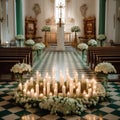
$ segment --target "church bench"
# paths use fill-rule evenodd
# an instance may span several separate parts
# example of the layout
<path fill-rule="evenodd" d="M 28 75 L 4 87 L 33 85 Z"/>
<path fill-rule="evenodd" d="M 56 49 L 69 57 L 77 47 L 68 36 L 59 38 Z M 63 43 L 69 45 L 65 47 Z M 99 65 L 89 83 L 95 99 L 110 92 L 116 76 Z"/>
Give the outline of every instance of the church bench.
<path fill-rule="evenodd" d="M 0 48 L 0 68 L 3 68 L 1 69 L 0 70 L 0 75 L 9 74 L 11 74 L 11 80 L 12 78 L 13 80 L 13 75 L 11 73 L 10 70 L 14 64 L 19 63 L 23 63 L 23 62 L 31 65 L 32 67 L 32 49 L 30 48 L 20 47 L 22 48 L 13 47 L 10 47 L 6 48 Z"/>
<path fill-rule="evenodd" d="M 10 57 L 14 56 L 18 57 L 16 56 L 25 56 L 27 60 L 27 63 L 31 65 L 32 65 L 32 58 L 33 60 L 32 55 L 32 48 L 26 47 L 8 47 L 6 48 L 0 48 L 0 57 L 5 56 L 10 56 Z M 3 53 L 4 53 L 4 54 L 3 55 Z"/>
<path fill-rule="evenodd" d="M 95 68 L 95 66 L 99 63 L 104 61 L 109 62 L 113 64 L 117 70 L 117 72 L 119 72 L 120 74 L 120 66 L 119 68 L 120 62 L 120 48 L 118 47 L 89 47 L 88 50 L 87 59 L 88 57 L 88 65 L 89 65 L 91 69 Z"/>

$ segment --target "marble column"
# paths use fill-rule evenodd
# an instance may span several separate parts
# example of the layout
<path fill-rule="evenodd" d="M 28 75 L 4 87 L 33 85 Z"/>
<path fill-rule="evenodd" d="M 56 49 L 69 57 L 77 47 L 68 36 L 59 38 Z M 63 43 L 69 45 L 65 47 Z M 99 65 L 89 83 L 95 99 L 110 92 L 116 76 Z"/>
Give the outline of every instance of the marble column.
<path fill-rule="evenodd" d="M 22 3 L 23 5 L 23 0 L 16 0 L 16 31 L 17 29 L 16 34 L 23 34 L 24 33 L 23 30 L 23 7 Z"/>
<path fill-rule="evenodd" d="M 99 3 L 99 34 L 104 34 L 105 32 L 105 12 L 106 0 L 100 0 Z"/>

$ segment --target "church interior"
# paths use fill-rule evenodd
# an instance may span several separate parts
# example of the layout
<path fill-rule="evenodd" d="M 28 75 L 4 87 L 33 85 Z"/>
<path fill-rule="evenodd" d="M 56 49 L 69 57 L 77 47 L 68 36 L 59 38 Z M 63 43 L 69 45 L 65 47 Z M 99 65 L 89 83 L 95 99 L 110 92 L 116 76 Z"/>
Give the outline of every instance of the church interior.
<path fill-rule="evenodd" d="M 120 120 L 120 33 L 119 35 L 120 27 L 120 0 L 44 0 L 0 0 L 0 120 Z"/>

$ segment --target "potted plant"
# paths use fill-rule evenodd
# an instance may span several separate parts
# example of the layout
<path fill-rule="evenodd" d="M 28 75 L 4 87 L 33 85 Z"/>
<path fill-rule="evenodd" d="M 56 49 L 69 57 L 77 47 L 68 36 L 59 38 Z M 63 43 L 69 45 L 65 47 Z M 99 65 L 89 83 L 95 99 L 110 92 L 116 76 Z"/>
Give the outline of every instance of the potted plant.
<path fill-rule="evenodd" d="M 44 32 L 45 32 L 45 46 L 47 47 L 48 46 L 47 37 L 47 32 L 50 32 L 51 30 L 51 28 L 50 27 L 45 25 L 45 26 L 42 27 L 41 31 Z"/>

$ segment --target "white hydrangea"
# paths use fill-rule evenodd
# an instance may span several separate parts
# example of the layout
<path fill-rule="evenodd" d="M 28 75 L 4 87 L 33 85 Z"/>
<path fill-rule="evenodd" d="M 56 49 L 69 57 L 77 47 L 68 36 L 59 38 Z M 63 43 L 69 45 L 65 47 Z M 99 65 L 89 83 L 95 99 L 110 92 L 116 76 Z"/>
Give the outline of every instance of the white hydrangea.
<path fill-rule="evenodd" d="M 104 41 L 102 40 L 106 40 L 106 36 L 103 34 L 99 34 L 97 38 L 97 40 Z"/>
<path fill-rule="evenodd" d="M 20 34 L 19 34 L 16 36 L 14 37 L 18 40 L 21 39 L 25 39 L 24 35 Z"/>
<path fill-rule="evenodd" d="M 26 72 L 31 72 L 32 69 L 30 65 L 25 63 L 18 63 L 16 64 L 12 67 L 10 71 L 14 73 L 20 74 Z"/>
<path fill-rule="evenodd" d="M 29 39 L 26 41 L 25 42 L 26 45 L 30 45 L 31 46 L 35 44 L 34 40 L 30 39 Z"/>
<path fill-rule="evenodd" d="M 97 46 L 97 41 L 95 39 L 91 39 L 88 41 L 88 45 L 91 46 Z"/>
<path fill-rule="evenodd" d="M 104 74 L 112 73 L 116 73 L 116 70 L 114 66 L 110 63 L 106 62 L 101 62 L 103 63 L 99 63 L 95 68 L 95 72 L 98 73 L 106 73 Z"/>
<path fill-rule="evenodd" d="M 87 50 L 88 49 L 88 45 L 85 43 L 80 43 L 80 45 L 79 43 L 77 47 L 81 50 Z"/>
<path fill-rule="evenodd" d="M 45 45 L 42 43 L 37 43 L 31 48 L 34 50 L 41 50 L 45 48 Z"/>

